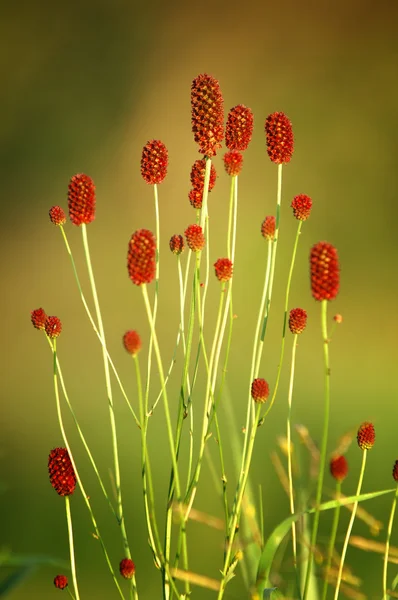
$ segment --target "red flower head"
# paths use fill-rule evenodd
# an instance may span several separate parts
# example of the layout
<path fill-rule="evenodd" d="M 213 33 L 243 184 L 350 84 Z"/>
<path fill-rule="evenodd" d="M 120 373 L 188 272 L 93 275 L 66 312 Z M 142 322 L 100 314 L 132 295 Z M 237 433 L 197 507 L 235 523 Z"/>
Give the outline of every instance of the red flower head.
<path fill-rule="evenodd" d="M 307 312 L 303 309 L 299 308 L 295 308 L 290 311 L 289 320 L 289 327 L 290 331 L 294 334 L 298 334 L 304 331 L 306 326 L 307 318 Z"/>
<path fill-rule="evenodd" d="M 59 318 L 55 316 L 49 316 L 46 320 L 44 325 L 45 331 L 48 337 L 52 339 L 53 339 L 59 336 L 62 331 L 62 324 Z"/>
<path fill-rule="evenodd" d="M 190 178 L 193 188 L 198 190 L 203 191 L 204 187 L 205 173 L 206 167 L 206 163 L 205 159 L 200 159 L 195 161 L 192 167 L 191 171 Z M 212 163 L 210 169 L 209 188 L 209 192 L 213 189 L 216 182 L 217 175 L 216 170 Z"/>
<path fill-rule="evenodd" d="M 123 339 L 123 344 L 127 352 L 133 356 L 134 356 L 140 351 L 141 347 L 141 339 L 138 333 L 134 330 L 129 330 L 124 334 Z"/>
<path fill-rule="evenodd" d="M 120 573 L 124 578 L 128 579 L 132 579 L 135 573 L 135 566 L 134 562 L 130 559 L 128 558 L 124 558 L 120 563 L 119 567 Z"/>
<path fill-rule="evenodd" d="M 65 589 L 68 585 L 68 580 L 66 576 L 64 575 L 57 575 L 54 579 L 54 584 L 56 588 L 61 589 Z"/>
<path fill-rule="evenodd" d="M 231 151 L 226 153 L 225 153 L 223 158 L 224 162 L 224 166 L 226 171 L 229 176 L 236 176 L 240 174 L 243 164 L 243 158 L 242 154 L 238 151 Z"/>
<path fill-rule="evenodd" d="M 215 156 L 217 151 L 221 146 L 224 134 L 224 118 L 223 99 L 218 80 L 207 74 L 202 74 L 193 80 L 191 88 L 192 130 L 193 130 L 195 142 L 199 144 L 199 152 L 209 157 Z"/>
<path fill-rule="evenodd" d="M 32 311 L 31 312 L 31 321 L 34 327 L 42 331 L 45 327 L 45 323 L 47 319 L 47 316 L 44 310 L 45 309 L 40 308 Z"/>
<path fill-rule="evenodd" d="M 51 222 L 56 225 L 61 226 L 59 225 L 64 225 L 66 221 L 66 216 L 64 210 L 59 206 L 54 206 L 49 210 L 49 214 Z"/>
<path fill-rule="evenodd" d="M 348 464 L 345 456 L 341 455 L 336 455 L 331 458 L 330 465 L 330 472 L 334 479 L 340 482 L 346 478 L 348 471 Z"/>
<path fill-rule="evenodd" d="M 168 163 L 168 152 L 166 146 L 159 140 L 153 140 L 147 142 L 142 151 L 141 166 L 141 175 L 147 184 L 158 184 L 162 183 L 166 176 Z"/>
<path fill-rule="evenodd" d="M 337 324 L 341 324 L 343 321 L 343 316 L 340 314 L 335 314 L 333 318 L 336 323 Z"/>
<path fill-rule="evenodd" d="M 185 231 L 185 235 L 188 247 L 194 252 L 198 252 L 202 250 L 205 244 L 205 240 L 202 228 L 198 225 L 194 224 L 189 226 Z"/>
<path fill-rule="evenodd" d="M 155 255 L 156 257 L 156 240 L 154 235 L 148 230 L 142 229 L 136 231 L 132 236 L 129 243 L 128 252 L 128 270 L 130 279 L 137 285 L 149 283 L 154 279 L 156 270 Z"/>
<path fill-rule="evenodd" d="M 326 242 L 319 242 L 312 247 L 310 255 L 311 282 L 312 294 L 315 299 L 319 301 L 324 300 L 332 300 L 337 296 L 339 289 L 339 262 L 336 248 L 332 245 Z"/>
<path fill-rule="evenodd" d="M 251 395 L 253 399 L 256 403 L 264 403 L 268 399 L 269 393 L 269 385 L 264 379 L 258 378 L 253 380 L 251 387 Z"/>
<path fill-rule="evenodd" d="M 242 151 L 246 150 L 251 140 L 253 129 L 253 114 L 250 108 L 243 105 L 237 105 L 229 111 L 226 126 L 226 145 L 229 150 L 235 150 Z"/>
<path fill-rule="evenodd" d="M 295 196 L 291 204 L 293 211 L 294 217 L 299 220 L 304 221 L 308 219 L 310 215 L 312 204 L 311 198 L 304 194 L 299 195 Z"/>
<path fill-rule="evenodd" d="M 291 122 L 287 116 L 282 112 L 275 112 L 267 117 L 265 124 L 267 151 L 271 161 L 277 164 L 281 164 L 290 162 L 293 153 L 294 145 L 292 126 Z"/>
<path fill-rule="evenodd" d="M 48 461 L 48 466 L 50 481 L 52 486 L 60 496 L 68 496 L 74 493 L 76 485 L 76 476 L 67 448 L 55 448 L 50 453 Z"/>
<path fill-rule="evenodd" d="M 266 216 L 262 224 L 261 229 L 262 236 L 267 240 L 273 240 L 274 236 L 275 236 L 276 220 L 274 216 Z"/>
<path fill-rule="evenodd" d="M 395 481 L 398 482 L 398 460 L 396 460 L 394 464 L 392 474 Z"/>
<path fill-rule="evenodd" d="M 370 422 L 365 422 L 358 428 L 357 438 L 358 446 L 363 450 L 372 448 L 374 444 L 375 440 L 375 430 L 373 424 Z"/>
<path fill-rule="evenodd" d="M 185 245 L 184 240 L 182 235 L 173 235 L 171 238 L 169 243 L 170 249 L 174 254 L 179 255 L 184 251 Z"/>
<path fill-rule="evenodd" d="M 220 282 L 227 282 L 232 277 L 233 271 L 233 264 L 231 260 L 227 258 L 219 258 L 214 265 L 215 269 L 215 273 L 217 278 Z"/>
<path fill-rule="evenodd" d="M 73 224 L 80 225 L 84 223 L 87 224 L 94 220 L 95 216 L 95 205 L 96 201 L 95 192 L 95 186 L 93 180 L 88 176 L 84 174 L 77 174 L 72 177 L 69 183 L 68 190 L 68 200 L 69 216 Z"/>

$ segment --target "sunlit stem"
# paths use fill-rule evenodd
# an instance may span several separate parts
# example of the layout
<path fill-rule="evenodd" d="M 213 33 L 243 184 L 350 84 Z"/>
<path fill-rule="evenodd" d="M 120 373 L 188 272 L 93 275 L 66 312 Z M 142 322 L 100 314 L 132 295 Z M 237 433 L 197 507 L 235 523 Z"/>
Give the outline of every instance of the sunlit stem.
<path fill-rule="evenodd" d="M 78 588 L 76 570 L 74 547 L 73 531 L 71 514 L 69 496 L 65 496 L 65 502 L 67 519 L 68 531 L 69 542 L 70 556 L 70 560 L 72 576 L 76 600 L 80 600 L 79 592 Z"/>
<path fill-rule="evenodd" d="M 288 393 L 288 405 L 287 428 L 287 441 L 288 463 L 289 494 L 290 508 L 291 514 L 294 514 L 295 510 L 294 501 L 292 465 L 292 454 L 293 454 L 291 438 L 291 423 L 292 403 L 294 379 L 296 354 L 298 334 L 295 334 L 293 341 L 291 365 L 290 377 Z M 293 552 L 294 566 L 297 571 L 297 546 L 296 523 L 294 520 L 292 523 L 292 538 Z"/>
<path fill-rule="evenodd" d="M 341 507 L 340 502 L 334 511 L 334 515 L 331 533 L 329 542 L 327 558 L 327 562 L 324 575 L 324 581 L 322 593 L 322 600 L 326 600 L 328 587 L 329 575 L 333 555 L 334 551 L 338 527 Z M 341 490 L 341 481 L 337 481 L 336 488 L 336 500 L 340 500 Z"/>
<path fill-rule="evenodd" d="M 386 545 L 385 550 L 383 568 L 383 600 L 388 600 L 389 596 L 387 592 L 387 575 L 388 561 L 390 545 L 391 536 L 393 524 L 397 501 L 398 495 L 398 483 L 397 483 L 395 496 L 394 497 L 391 510 L 388 526 L 387 533 Z"/>

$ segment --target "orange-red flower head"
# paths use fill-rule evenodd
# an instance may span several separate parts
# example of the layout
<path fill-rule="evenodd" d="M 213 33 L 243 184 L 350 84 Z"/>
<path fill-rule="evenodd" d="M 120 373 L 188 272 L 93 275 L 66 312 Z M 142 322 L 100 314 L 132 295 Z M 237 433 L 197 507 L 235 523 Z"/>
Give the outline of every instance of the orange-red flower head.
<path fill-rule="evenodd" d="M 45 331 L 48 337 L 52 339 L 53 339 L 59 336 L 62 331 L 62 324 L 59 318 L 55 316 L 49 316 L 46 320 L 44 326 Z"/>
<path fill-rule="evenodd" d="M 303 309 L 299 308 L 295 308 L 290 311 L 289 318 L 289 328 L 292 334 L 298 334 L 303 332 L 306 326 L 307 320 L 307 312 Z"/>
<path fill-rule="evenodd" d="M 312 201 L 310 197 L 304 194 L 301 194 L 294 197 L 291 206 L 293 210 L 294 217 L 298 220 L 304 221 L 309 218 L 312 206 Z"/>
<path fill-rule="evenodd" d="M 74 493 L 76 485 L 76 476 L 67 448 L 55 448 L 50 453 L 48 461 L 48 468 L 51 485 L 60 496 L 68 496 Z"/>
<path fill-rule="evenodd" d="M 269 386 L 265 379 L 259 378 L 253 380 L 251 387 L 251 395 L 253 399 L 256 403 L 265 403 L 268 398 L 269 394 Z"/>
<path fill-rule="evenodd" d="M 202 250 L 204 246 L 205 242 L 205 238 L 203 232 L 202 227 L 196 224 L 194 224 L 189 226 L 185 231 L 185 235 L 188 247 L 194 252 L 198 252 Z"/>
<path fill-rule="evenodd" d="M 348 472 L 348 464 L 346 459 L 344 455 L 336 455 L 331 458 L 330 463 L 330 470 L 331 474 L 335 480 L 339 482 L 343 481 L 346 477 Z"/>
<path fill-rule="evenodd" d="M 43 308 L 39 308 L 32 311 L 31 312 L 31 321 L 34 327 L 42 331 L 45 327 L 45 323 L 47 319 L 47 316 Z"/>
<path fill-rule="evenodd" d="M 135 566 L 134 562 L 130 559 L 128 558 L 124 558 L 120 563 L 119 567 L 120 573 L 124 578 L 128 579 L 132 579 L 135 573 Z"/>
<path fill-rule="evenodd" d="M 205 159 L 195 161 L 192 167 L 190 177 L 193 188 L 189 193 L 189 199 L 192 206 L 197 209 L 201 209 L 202 205 L 204 187 L 206 164 Z M 208 191 L 211 192 L 216 182 L 217 175 L 216 170 L 213 164 L 211 164 Z"/>
<path fill-rule="evenodd" d="M 59 206 L 53 206 L 49 211 L 49 216 L 52 223 L 58 226 L 63 225 L 65 224 L 66 220 L 66 216 L 64 210 Z"/>
<path fill-rule="evenodd" d="M 76 174 L 70 180 L 68 188 L 68 200 L 69 216 L 73 224 L 78 225 L 87 224 L 94 220 L 95 216 L 95 206 L 96 202 L 95 191 L 95 186 L 93 181 L 88 175 L 82 174 Z"/>
<path fill-rule="evenodd" d="M 310 269 L 312 296 L 318 301 L 334 299 L 337 295 L 339 290 L 339 263 L 337 251 L 335 247 L 329 243 L 325 242 L 319 242 L 312 247 L 310 255 Z"/>
<path fill-rule="evenodd" d="M 161 184 L 166 177 L 168 164 L 168 152 L 164 143 L 159 140 L 151 140 L 143 147 L 141 161 L 141 174 L 144 180 L 148 184 Z"/>
<path fill-rule="evenodd" d="M 229 150 L 243 151 L 247 149 L 249 143 L 250 143 L 253 131 L 253 114 L 251 109 L 242 104 L 234 107 L 228 112 L 226 127 L 226 145 Z"/>
<path fill-rule="evenodd" d="M 398 460 L 396 460 L 394 464 L 392 474 L 395 481 L 398 482 Z"/>
<path fill-rule="evenodd" d="M 156 239 L 151 231 L 144 229 L 139 229 L 131 237 L 128 248 L 128 255 L 127 259 L 129 276 L 134 284 L 139 285 L 150 283 L 154 279 L 156 271 Z"/>
<path fill-rule="evenodd" d="M 54 584 L 56 588 L 61 589 L 65 589 L 68 585 L 68 578 L 64 575 L 57 575 L 54 579 Z"/>
<path fill-rule="evenodd" d="M 240 174 L 243 164 L 243 158 L 242 153 L 238 151 L 233 150 L 224 154 L 223 161 L 224 159 L 224 166 L 226 171 L 229 176 L 236 176 Z"/>
<path fill-rule="evenodd" d="M 373 424 L 370 422 L 365 422 L 361 424 L 358 430 L 357 437 L 358 446 L 363 450 L 372 448 L 374 444 L 375 440 L 375 430 Z"/>
<path fill-rule="evenodd" d="M 283 112 L 275 112 L 267 117 L 265 124 L 267 151 L 271 161 L 277 164 L 285 164 L 290 162 L 294 148 L 294 141 L 291 121 L 289 119 Z"/>
<path fill-rule="evenodd" d="M 123 344 L 127 352 L 133 356 L 136 356 L 141 349 L 141 339 L 137 331 L 133 330 L 129 330 L 124 334 L 123 339 Z"/>
<path fill-rule="evenodd" d="M 214 265 L 215 269 L 215 274 L 217 278 L 220 282 L 227 282 L 232 277 L 233 271 L 233 264 L 231 260 L 227 258 L 219 258 Z"/>
<path fill-rule="evenodd" d="M 262 236 L 267 240 L 273 240 L 275 235 L 276 221 L 275 217 L 273 216 L 266 216 L 262 224 L 261 229 Z"/>
<path fill-rule="evenodd" d="M 210 157 L 214 156 L 221 145 L 224 135 L 224 116 L 223 99 L 218 80 L 207 74 L 201 74 L 192 81 L 191 92 L 192 128 L 195 141 L 199 146 L 199 151 L 206 156 Z"/>
<path fill-rule="evenodd" d="M 179 255 L 184 251 L 185 245 L 184 240 L 182 235 L 176 234 L 171 237 L 170 240 L 169 244 L 171 252 L 177 255 Z"/>

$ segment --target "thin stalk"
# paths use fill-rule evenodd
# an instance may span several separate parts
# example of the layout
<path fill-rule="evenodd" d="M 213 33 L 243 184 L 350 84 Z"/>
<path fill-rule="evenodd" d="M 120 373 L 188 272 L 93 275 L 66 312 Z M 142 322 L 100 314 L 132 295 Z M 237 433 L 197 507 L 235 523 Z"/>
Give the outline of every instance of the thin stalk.
<path fill-rule="evenodd" d="M 397 483 L 395 496 L 394 497 L 391 510 L 388 526 L 386 544 L 384 557 L 383 572 L 383 600 L 388 600 L 389 596 L 387 592 L 387 573 L 389 552 L 392 529 L 396 507 L 398 495 L 398 483 Z"/>
<path fill-rule="evenodd" d="M 73 531 L 71 514 L 69 496 L 65 496 L 65 503 L 67 520 L 68 530 L 69 543 L 70 553 L 70 558 L 72 577 L 76 599 L 76 600 L 80 600 L 80 598 L 77 581 L 74 548 Z"/>
<path fill-rule="evenodd" d="M 323 300 L 321 306 L 321 316 L 324 358 L 324 381 L 325 389 L 324 420 L 320 461 L 315 504 L 315 511 L 311 538 L 311 542 L 309 550 L 307 570 L 306 575 L 303 594 L 303 599 L 306 600 L 309 587 L 312 565 L 313 565 L 314 551 L 316 544 L 320 514 L 319 506 L 321 502 L 323 484 L 325 467 L 328 436 L 330 407 L 330 373 L 329 350 L 329 341 L 327 327 L 327 312 L 328 300 Z"/>
<path fill-rule="evenodd" d="M 346 535 L 344 542 L 340 563 L 335 591 L 334 600 L 337 600 L 339 594 L 341 582 L 344 563 L 349 540 L 351 533 L 357 510 L 358 504 L 358 499 L 354 504 Z M 366 464 L 367 454 L 367 449 L 364 449 L 363 452 L 361 469 L 356 494 L 358 497 L 361 491 L 365 468 Z"/>
<path fill-rule="evenodd" d="M 324 581 L 322 593 L 322 600 L 326 600 L 328 587 L 328 575 L 330 570 L 337 533 L 338 528 L 341 506 L 339 503 L 334 512 L 334 516 L 328 549 L 327 560 L 325 571 Z M 336 486 L 336 499 L 339 500 L 341 493 L 341 481 L 337 481 Z"/>
<path fill-rule="evenodd" d="M 292 463 L 291 427 L 292 400 L 295 368 L 296 354 L 298 334 L 295 334 L 293 341 L 291 365 L 290 377 L 288 393 L 288 404 L 287 427 L 287 437 L 288 459 L 289 498 L 290 508 L 291 515 L 293 515 L 295 511 L 293 486 Z M 292 521 L 292 541 L 293 553 L 294 567 L 297 575 L 297 543 L 296 522 Z"/>

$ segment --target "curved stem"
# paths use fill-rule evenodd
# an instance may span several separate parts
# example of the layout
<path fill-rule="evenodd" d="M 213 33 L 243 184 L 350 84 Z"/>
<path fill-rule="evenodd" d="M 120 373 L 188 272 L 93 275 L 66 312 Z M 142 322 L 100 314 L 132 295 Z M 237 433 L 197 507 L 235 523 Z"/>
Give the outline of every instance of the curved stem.
<path fill-rule="evenodd" d="M 334 512 L 334 516 L 328 549 L 327 562 L 325 570 L 323 587 L 322 594 L 322 600 L 326 600 L 327 595 L 328 583 L 328 577 L 331 565 L 336 538 L 337 534 L 341 506 L 342 505 L 338 504 Z M 336 488 L 336 499 L 339 500 L 341 493 L 341 481 L 337 481 Z"/>
<path fill-rule="evenodd" d="M 292 515 L 295 513 L 294 500 L 292 467 L 292 454 L 291 431 L 291 422 L 292 402 L 295 366 L 296 351 L 298 334 L 295 334 L 293 341 L 290 378 L 289 384 L 288 397 L 287 435 L 288 461 L 289 498 L 290 502 L 290 511 Z M 292 523 L 292 541 L 293 549 L 294 567 L 297 572 L 297 546 L 296 523 L 294 520 Z"/>
<path fill-rule="evenodd" d="M 74 550 L 73 530 L 72 523 L 69 496 L 65 496 L 65 502 L 67 519 L 68 531 L 69 542 L 71 567 L 72 577 L 74 588 L 76 600 L 80 600 L 79 592 L 78 588 L 76 572 L 76 568 Z"/>
<path fill-rule="evenodd" d="M 385 549 L 383 569 L 383 600 L 388 600 L 389 596 L 387 592 L 387 573 L 389 552 L 392 529 L 396 507 L 398 495 L 398 484 L 397 482 L 396 492 L 393 501 L 389 520 L 387 532 L 386 546 Z"/>

